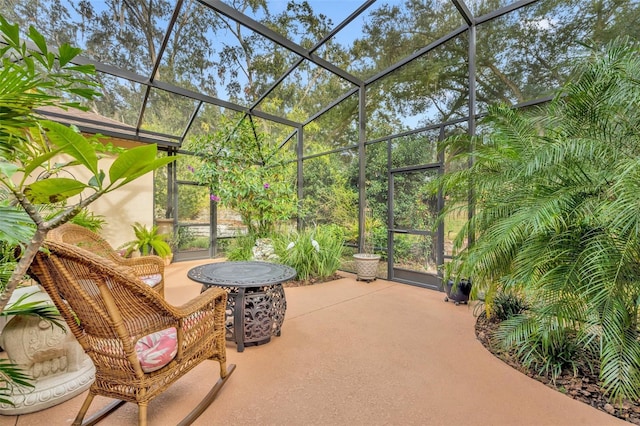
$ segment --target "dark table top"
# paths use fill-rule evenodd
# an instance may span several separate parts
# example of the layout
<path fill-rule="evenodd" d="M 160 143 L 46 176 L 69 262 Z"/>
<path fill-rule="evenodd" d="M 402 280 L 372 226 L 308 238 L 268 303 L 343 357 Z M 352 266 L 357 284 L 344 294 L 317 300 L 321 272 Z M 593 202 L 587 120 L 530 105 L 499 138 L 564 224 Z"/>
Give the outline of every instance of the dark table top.
<path fill-rule="evenodd" d="M 297 274 L 295 270 L 289 266 L 267 262 L 253 261 L 227 261 L 207 264 L 195 267 L 188 271 L 188 277 L 197 282 L 207 285 L 238 287 L 256 287 L 280 283 L 294 278 Z"/>

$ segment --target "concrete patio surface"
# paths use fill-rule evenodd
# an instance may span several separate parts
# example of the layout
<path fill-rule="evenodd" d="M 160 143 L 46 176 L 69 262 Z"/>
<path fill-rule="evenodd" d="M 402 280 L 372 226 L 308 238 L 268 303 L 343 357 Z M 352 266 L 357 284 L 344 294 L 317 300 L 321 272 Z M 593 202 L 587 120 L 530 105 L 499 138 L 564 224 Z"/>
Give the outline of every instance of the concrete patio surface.
<path fill-rule="evenodd" d="M 444 293 L 382 280 L 369 283 L 355 281 L 354 275 L 342 273 L 346 278 L 313 286 L 285 288 L 288 306 L 281 336 L 264 345 L 248 347 L 240 354 L 232 343 L 227 343 L 227 359 L 238 366 L 215 401 L 194 425 L 497 425 L 622 425 L 626 423 L 553 390 L 511 368 L 490 354 L 475 337 L 472 308 L 443 302 Z M 204 362 L 149 404 L 149 425 L 174 425 L 192 409 L 218 378 L 218 363 Z M 84 398 L 84 394 L 48 410 L 19 416 L 0 416 L 0 426 L 47 426 L 71 424 Z M 172 263 L 166 273 L 166 298 L 171 303 L 180 304 L 199 294 L 200 286 L 185 277 L 188 269 L 204 261 Z M 100 425 L 135 425 L 137 420 L 137 406 L 127 403 Z M 97 397 L 88 414 L 109 403 L 108 399 Z"/>

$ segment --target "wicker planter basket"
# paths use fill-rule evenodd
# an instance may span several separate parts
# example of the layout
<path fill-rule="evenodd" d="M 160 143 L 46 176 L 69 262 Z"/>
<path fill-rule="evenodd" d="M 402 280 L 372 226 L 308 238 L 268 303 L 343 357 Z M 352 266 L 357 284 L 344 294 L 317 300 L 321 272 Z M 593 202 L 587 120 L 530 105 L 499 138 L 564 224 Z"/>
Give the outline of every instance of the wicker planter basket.
<path fill-rule="evenodd" d="M 379 260 L 380 260 L 381 256 L 377 254 L 363 253 L 358 253 L 353 255 L 355 262 L 355 267 L 357 275 L 357 280 L 367 281 L 367 282 L 375 280 L 377 272 Z"/>

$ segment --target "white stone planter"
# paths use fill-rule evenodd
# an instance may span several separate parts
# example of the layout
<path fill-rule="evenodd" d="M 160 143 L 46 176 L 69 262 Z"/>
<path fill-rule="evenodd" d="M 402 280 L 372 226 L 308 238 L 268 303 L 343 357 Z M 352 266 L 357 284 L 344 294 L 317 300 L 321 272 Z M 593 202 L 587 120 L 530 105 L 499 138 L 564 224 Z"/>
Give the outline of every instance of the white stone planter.
<path fill-rule="evenodd" d="M 15 405 L 0 404 L 0 415 L 16 415 L 29 413 L 45 409 L 63 402 L 85 391 L 93 382 L 95 375 L 95 367 L 67 327 L 63 330 L 35 317 L 19 315 L 11 318 L 4 327 L 0 336 L 0 341 L 9 358 L 33 379 L 34 388 L 14 388 L 12 394 L 8 397 Z M 45 300 L 52 304 L 49 297 L 36 286 L 20 288 L 14 296 L 18 297 L 20 293 L 31 293 L 41 291 L 36 295 L 32 296 L 26 301 Z"/>
<path fill-rule="evenodd" d="M 358 253 L 353 255 L 355 262 L 355 267 L 358 281 L 371 281 L 376 280 L 377 276 L 377 272 L 378 266 L 381 256 L 377 254 L 363 253 Z"/>

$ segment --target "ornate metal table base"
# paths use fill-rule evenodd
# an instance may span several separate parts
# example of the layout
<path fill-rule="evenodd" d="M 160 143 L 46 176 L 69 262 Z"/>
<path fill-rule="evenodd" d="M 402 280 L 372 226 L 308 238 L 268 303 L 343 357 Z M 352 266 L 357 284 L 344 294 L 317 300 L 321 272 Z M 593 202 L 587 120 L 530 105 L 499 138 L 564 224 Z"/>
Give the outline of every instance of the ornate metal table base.
<path fill-rule="evenodd" d="M 243 288 L 222 286 L 228 293 L 225 323 L 226 327 L 226 340 L 236 342 L 239 352 L 243 351 L 245 346 L 265 344 L 269 342 L 272 335 L 280 336 L 286 310 L 286 299 L 282 284 Z M 203 284 L 203 292 L 208 287 Z"/>
<path fill-rule="evenodd" d="M 280 336 L 286 310 L 286 300 L 284 290 L 281 283 L 295 277 L 296 273 L 294 269 L 284 265 L 252 261 L 254 262 L 222 262 L 199 266 L 189 271 L 188 277 L 203 284 L 202 292 L 212 285 L 225 289 L 228 293 L 225 323 L 226 331 L 226 340 L 235 342 L 240 353 L 247 346 L 268 343 L 273 335 Z"/>

